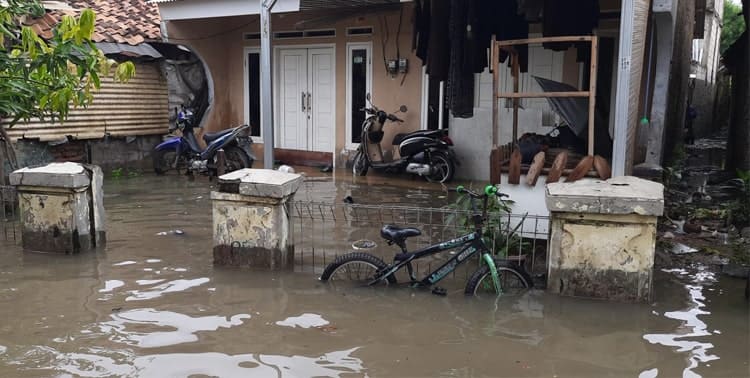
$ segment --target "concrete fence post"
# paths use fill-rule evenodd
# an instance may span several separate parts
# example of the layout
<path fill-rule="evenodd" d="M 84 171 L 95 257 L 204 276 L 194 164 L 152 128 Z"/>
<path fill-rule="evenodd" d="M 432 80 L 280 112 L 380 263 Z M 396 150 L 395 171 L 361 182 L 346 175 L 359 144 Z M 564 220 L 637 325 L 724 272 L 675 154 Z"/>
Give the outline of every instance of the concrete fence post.
<path fill-rule="evenodd" d="M 262 169 L 242 169 L 219 177 L 219 190 L 211 193 L 213 207 L 214 261 L 215 265 L 242 267 L 256 267 L 274 270 L 291 267 L 293 263 L 293 243 L 289 215 L 286 210 L 286 203 L 292 199 L 302 182 L 300 175 Z"/>
<path fill-rule="evenodd" d="M 548 266 L 548 291 L 564 295 L 615 300 L 628 302 L 651 301 L 657 218 L 664 213 L 663 185 L 634 177 L 620 176 L 606 181 L 586 180 L 573 183 L 553 183 L 547 185 L 546 202 L 551 215 Z"/>
<path fill-rule="evenodd" d="M 11 185 L 16 187 L 19 199 L 22 233 L 22 245 L 25 250 L 72 254 L 87 251 L 97 247 L 104 247 L 106 242 L 106 227 L 102 188 L 103 175 L 99 166 L 69 163 L 55 163 L 35 168 L 24 168 L 13 172 L 10 176 Z"/>

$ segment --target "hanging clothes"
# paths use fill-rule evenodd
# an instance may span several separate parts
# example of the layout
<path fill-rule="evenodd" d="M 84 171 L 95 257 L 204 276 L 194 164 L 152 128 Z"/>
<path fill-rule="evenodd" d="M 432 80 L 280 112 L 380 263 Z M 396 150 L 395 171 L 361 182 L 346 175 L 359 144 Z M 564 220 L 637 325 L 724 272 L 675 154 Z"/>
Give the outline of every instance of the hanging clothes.
<path fill-rule="evenodd" d="M 599 17 L 599 0 L 544 0 L 543 37 L 592 35 L 594 29 L 598 27 Z M 544 43 L 544 48 L 551 49 L 555 51 L 564 51 L 575 45 L 577 49 L 577 62 L 586 62 L 590 57 L 591 52 L 589 43 L 558 42 L 556 43 Z"/>
<path fill-rule="evenodd" d="M 415 55 L 422 60 L 423 65 L 427 65 L 427 58 L 429 43 L 430 19 L 430 0 L 415 0 L 412 42 L 412 50 L 415 51 Z"/>
<path fill-rule="evenodd" d="M 468 30 L 470 30 L 468 21 L 469 11 L 465 0 L 450 0 L 450 16 L 448 27 L 450 50 L 450 55 L 448 97 L 449 107 L 454 117 L 461 118 L 469 118 L 473 117 L 474 96 L 474 86 L 475 78 L 473 73 L 471 67 L 465 67 L 465 63 L 467 59 L 467 55 L 473 55 L 474 51 L 469 51 L 469 44 L 467 44 Z M 471 48 L 477 48 L 473 44 Z"/>
<path fill-rule="evenodd" d="M 527 22 L 534 23 L 541 22 L 544 5 L 544 0 L 518 0 L 518 4 L 517 13 L 524 16 Z"/>
<path fill-rule="evenodd" d="M 524 16 L 517 13 L 518 5 L 516 0 L 483 0 L 485 12 L 480 15 L 482 24 L 487 28 L 487 32 L 490 38 L 494 34 L 497 40 L 504 40 L 527 39 L 528 35 L 529 26 Z M 518 53 L 519 57 L 520 72 L 528 72 L 528 45 L 519 45 L 514 47 Z M 508 56 L 508 52 L 500 51 L 500 62 L 505 62 Z"/>
<path fill-rule="evenodd" d="M 463 62 L 463 69 L 466 74 L 481 73 L 483 72 L 488 63 L 487 52 L 491 37 L 486 30 L 486 26 L 482 24 L 480 16 L 484 10 L 483 7 L 483 0 L 467 0 L 466 5 L 467 9 L 464 41 Z"/>
<path fill-rule="evenodd" d="M 433 0 L 429 2 L 429 34 L 427 58 L 427 73 L 435 79 L 443 81 L 448 79 L 451 48 L 449 41 L 448 25 L 450 20 L 451 4 L 450 0 Z"/>

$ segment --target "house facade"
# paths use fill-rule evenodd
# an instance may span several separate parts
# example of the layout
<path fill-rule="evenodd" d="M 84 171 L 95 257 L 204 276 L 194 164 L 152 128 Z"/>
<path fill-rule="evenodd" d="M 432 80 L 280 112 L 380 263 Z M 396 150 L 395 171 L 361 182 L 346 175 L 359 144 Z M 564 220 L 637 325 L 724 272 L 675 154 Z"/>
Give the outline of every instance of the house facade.
<path fill-rule="evenodd" d="M 420 2 L 341 0 L 337 1 L 277 0 L 271 19 L 272 52 L 274 143 L 276 158 L 286 162 L 319 162 L 343 166 L 349 154 L 357 145 L 364 115 L 359 109 L 364 105 L 367 92 L 378 107 L 392 112 L 406 104 L 405 124 L 386 126 L 385 144 L 397 133 L 429 128 L 449 128 L 461 165 L 458 178 L 489 180 L 489 157 L 492 146 L 492 76 L 488 70 L 475 74 L 472 117 L 455 117 L 446 99 L 451 82 L 430 77 L 413 50 L 415 10 Z M 692 44 L 696 14 L 707 14 L 705 4 L 694 0 L 602 0 L 596 3 L 598 24 L 591 32 L 599 37 L 596 102 L 604 120 L 601 133 L 611 140 L 611 153 L 607 153 L 615 175 L 630 174 L 635 166 L 652 163 L 659 168 L 672 133 L 683 131 L 670 125 L 682 124 L 685 109 L 690 61 L 675 65 L 670 62 Z M 262 142 L 260 123 L 260 16 L 260 1 L 157 0 L 162 16 L 162 36 L 166 41 L 187 46 L 200 56 L 210 74 L 210 109 L 203 123 L 207 130 L 214 131 L 249 122 L 257 142 Z M 533 44 L 528 51 L 528 69 L 519 76 L 520 91 L 541 91 L 534 77 L 541 77 L 582 89 L 590 80 L 587 62 L 581 60 L 575 48 L 560 51 Z M 519 114 L 519 133 L 548 134 L 561 121 L 546 99 L 522 99 Z M 544 36 L 544 16 L 566 26 L 578 22 L 540 8 L 528 25 L 528 37 Z M 502 143 L 510 142 L 511 107 L 501 102 L 498 133 Z M 509 69 L 501 68 L 500 85 L 507 89 L 511 82 Z M 266 147 L 256 142 L 258 150 Z M 715 33 L 707 39 L 719 38 Z"/>

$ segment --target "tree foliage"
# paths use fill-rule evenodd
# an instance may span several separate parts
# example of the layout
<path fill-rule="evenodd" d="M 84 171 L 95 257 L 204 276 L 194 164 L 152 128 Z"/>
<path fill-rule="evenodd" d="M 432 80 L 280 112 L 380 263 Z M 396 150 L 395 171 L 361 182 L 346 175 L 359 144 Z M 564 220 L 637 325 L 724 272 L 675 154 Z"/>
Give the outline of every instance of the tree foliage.
<path fill-rule="evenodd" d="M 118 81 L 126 81 L 135 74 L 135 65 L 131 62 L 119 63 L 106 57 L 96 46 L 92 39 L 95 27 L 95 12 L 84 9 L 77 18 L 66 14 L 54 28 L 52 38 L 44 40 L 30 27 L 23 24 L 27 20 L 44 15 L 45 11 L 38 0 L 0 0 L 0 185 L 5 181 L 5 159 L 9 161 L 11 168 L 17 168 L 14 150 L 10 143 L 6 128 L 11 127 L 21 120 L 38 119 L 62 122 L 67 118 L 71 107 L 87 107 L 92 101 L 94 92 L 100 88 L 102 79 L 111 75 Z"/>
<path fill-rule="evenodd" d="M 739 38 L 744 31 L 746 26 L 742 12 L 742 6 L 729 1 L 725 1 L 724 5 L 723 24 L 723 28 L 721 33 L 720 48 L 722 54 Z"/>
<path fill-rule="evenodd" d="M 92 40 L 95 23 L 95 13 L 90 10 L 83 10 L 78 18 L 65 15 L 54 29 L 52 38 L 46 41 L 39 37 L 31 27 L 22 25 L 24 19 L 41 15 L 45 12 L 37 0 L 7 0 L 0 8 L 0 114 L 10 119 L 9 126 L 23 119 L 38 118 L 62 121 L 67 117 L 71 106 L 88 106 L 93 99 L 92 93 L 100 87 L 102 78 L 114 73 L 115 80 L 125 81 L 135 74 L 135 68 L 131 62 L 118 63 L 108 58 L 97 48 Z"/>

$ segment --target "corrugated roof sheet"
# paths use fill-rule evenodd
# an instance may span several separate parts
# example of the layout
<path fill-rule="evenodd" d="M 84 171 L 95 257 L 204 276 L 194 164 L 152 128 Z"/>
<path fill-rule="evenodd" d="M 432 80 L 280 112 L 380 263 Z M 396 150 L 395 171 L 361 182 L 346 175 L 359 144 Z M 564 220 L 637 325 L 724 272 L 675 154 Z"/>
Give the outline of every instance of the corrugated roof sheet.
<path fill-rule="evenodd" d="M 382 5 L 397 4 L 401 2 L 400 0 L 300 0 L 300 10 L 333 9 L 338 9 L 350 7 L 362 7 Z"/>
<path fill-rule="evenodd" d="M 144 0 L 103 1 L 99 0 L 70 0 L 69 3 L 73 11 L 61 9 L 49 10 L 44 16 L 27 22 L 43 38 L 51 38 L 53 28 L 65 14 L 76 15 L 81 9 L 91 8 L 97 15 L 95 32 L 93 38 L 94 42 L 106 42 L 133 45 L 137 45 L 144 42 L 161 40 L 160 29 L 160 18 L 157 4 L 149 4 Z"/>

